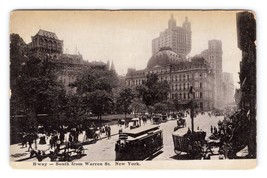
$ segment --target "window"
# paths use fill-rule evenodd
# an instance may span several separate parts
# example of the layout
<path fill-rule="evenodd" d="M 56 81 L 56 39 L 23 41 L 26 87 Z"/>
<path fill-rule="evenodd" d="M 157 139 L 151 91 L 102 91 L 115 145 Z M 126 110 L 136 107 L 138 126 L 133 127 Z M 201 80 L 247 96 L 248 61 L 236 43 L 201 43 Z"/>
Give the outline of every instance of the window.
<path fill-rule="evenodd" d="M 203 109 L 203 104 L 204 103 L 200 102 L 200 108 Z"/>
<path fill-rule="evenodd" d="M 195 82 L 195 88 L 199 88 L 199 82 Z"/>
<path fill-rule="evenodd" d="M 198 75 L 199 77 L 198 73 L 195 73 L 194 78 L 197 79 L 198 79 Z"/>

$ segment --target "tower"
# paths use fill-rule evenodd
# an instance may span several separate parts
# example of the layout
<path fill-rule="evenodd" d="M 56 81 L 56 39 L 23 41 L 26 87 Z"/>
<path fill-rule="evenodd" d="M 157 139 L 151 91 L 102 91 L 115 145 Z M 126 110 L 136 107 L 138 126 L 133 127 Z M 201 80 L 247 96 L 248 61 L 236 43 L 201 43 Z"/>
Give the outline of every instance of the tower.
<path fill-rule="evenodd" d="M 161 32 L 160 31 L 159 37 L 153 39 L 152 42 L 152 54 L 154 54 L 158 52 L 161 48 L 166 47 L 170 47 L 175 53 L 184 57 L 186 57 L 186 55 L 190 53 L 191 49 L 191 24 L 188 20 L 188 17 L 185 17 L 185 21 L 183 22 L 182 26 L 176 26 L 176 21 L 174 18 L 173 13 L 168 21 L 168 28 Z"/>
<path fill-rule="evenodd" d="M 173 15 L 172 13 L 171 17 L 168 22 L 168 28 L 170 29 L 174 29 L 176 26 L 176 21 L 173 16 Z"/>
<path fill-rule="evenodd" d="M 113 61 L 112 62 L 110 70 L 112 71 L 115 71 L 116 72 Z"/>

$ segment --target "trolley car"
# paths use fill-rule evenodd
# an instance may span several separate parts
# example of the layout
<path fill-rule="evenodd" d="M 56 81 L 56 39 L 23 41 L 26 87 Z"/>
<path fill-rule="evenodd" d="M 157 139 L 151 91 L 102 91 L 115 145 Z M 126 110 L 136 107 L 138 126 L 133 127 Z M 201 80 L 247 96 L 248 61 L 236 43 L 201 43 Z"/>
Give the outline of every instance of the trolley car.
<path fill-rule="evenodd" d="M 122 160 L 120 161 L 131 160 L 144 160 L 150 157 L 159 151 L 163 146 L 163 139 L 162 130 L 158 127 L 160 126 L 145 126 L 124 132 L 119 135 L 119 138 L 115 146 L 116 158 L 116 160 Z"/>

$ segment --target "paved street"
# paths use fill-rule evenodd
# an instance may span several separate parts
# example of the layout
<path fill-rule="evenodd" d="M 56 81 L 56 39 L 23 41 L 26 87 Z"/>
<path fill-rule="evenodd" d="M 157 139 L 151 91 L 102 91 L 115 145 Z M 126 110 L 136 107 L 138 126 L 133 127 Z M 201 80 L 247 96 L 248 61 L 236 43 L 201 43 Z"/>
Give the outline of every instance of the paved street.
<path fill-rule="evenodd" d="M 107 139 L 105 135 L 101 135 L 102 139 L 94 143 L 84 145 L 86 155 L 79 159 L 81 161 L 115 161 L 115 152 L 114 150 L 116 141 L 118 138 L 118 133 L 119 129 L 125 127 L 120 127 L 116 125 L 111 125 L 111 135 L 112 135 L 111 139 Z M 168 122 L 162 123 L 161 122 L 160 127 L 163 131 L 163 141 L 164 145 L 162 150 L 156 156 L 151 159 L 153 160 L 172 160 L 177 159 L 173 148 L 174 148 L 173 144 L 172 135 L 175 126 L 177 126 L 177 120 L 169 120 Z M 217 117 L 213 116 L 211 118 L 207 115 L 198 115 L 195 119 L 195 130 L 199 129 L 207 132 L 207 136 L 211 135 L 210 134 L 210 125 L 216 126 L 219 120 L 221 120 L 224 118 L 221 116 Z M 20 144 L 11 145 L 11 160 L 14 161 L 20 160 L 27 161 L 37 161 L 37 159 L 35 158 L 28 159 L 30 153 L 26 152 L 28 148 L 20 148 Z M 182 135 L 186 133 L 189 127 L 191 129 L 191 120 L 187 114 L 186 121 L 186 128 L 180 128 L 177 132 Z M 38 149 L 43 150 L 48 150 L 50 145 L 46 144 L 47 145 L 37 145 Z M 84 137 L 84 134 L 79 134 L 79 141 L 82 141 Z M 44 161 L 51 161 L 47 157 Z M 149 121 L 148 124 L 152 124 Z M 49 143 L 49 140 L 46 142 Z M 66 138 L 68 137 L 66 134 Z"/>

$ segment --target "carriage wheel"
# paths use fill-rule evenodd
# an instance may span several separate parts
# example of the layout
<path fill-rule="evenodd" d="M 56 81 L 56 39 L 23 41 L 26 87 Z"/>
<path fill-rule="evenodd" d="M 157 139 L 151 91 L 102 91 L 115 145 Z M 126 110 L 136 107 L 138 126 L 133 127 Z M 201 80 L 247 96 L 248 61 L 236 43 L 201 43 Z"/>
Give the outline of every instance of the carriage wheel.
<path fill-rule="evenodd" d="M 178 155 L 179 155 L 183 152 L 175 149 L 174 148 L 174 152 Z"/>

